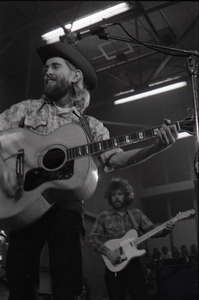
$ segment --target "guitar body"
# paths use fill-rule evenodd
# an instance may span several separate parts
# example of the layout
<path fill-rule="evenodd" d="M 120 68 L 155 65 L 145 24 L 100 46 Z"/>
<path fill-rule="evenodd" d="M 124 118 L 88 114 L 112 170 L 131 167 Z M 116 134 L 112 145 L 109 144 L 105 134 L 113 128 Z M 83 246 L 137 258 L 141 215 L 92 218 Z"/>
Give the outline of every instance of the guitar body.
<path fill-rule="evenodd" d="M 111 250 L 119 251 L 121 255 L 121 259 L 122 261 L 115 265 L 112 264 L 106 256 L 102 255 L 102 257 L 108 269 L 113 272 L 118 272 L 124 269 L 133 258 L 141 256 L 145 254 L 146 252 L 147 251 L 143 249 L 139 251 L 133 243 L 133 242 L 138 236 L 136 230 L 133 229 L 129 231 L 121 238 L 119 239 L 113 239 L 108 241 L 104 243 L 105 246 Z"/>
<path fill-rule="evenodd" d="M 1 228 L 12 229 L 20 228 L 30 224 L 44 214 L 53 204 L 48 202 L 41 194 L 46 190 L 52 188 L 72 191 L 82 200 L 88 199 L 94 192 L 96 188 L 98 179 L 97 172 L 97 167 L 93 157 L 89 156 L 85 156 L 80 159 L 72 160 L 67 158 L 67 149 L 83 145 L 88 143 L 88 139 L 82 127 L 76 124 L 68 124 L 61 127 L 48 135 L 41 135 L 22 128 L 11 129 L 0 134 L 0 144 L 1 148 L 0 169 L 4 160 L 10 168 L 16 170 L 16 162 L 21 163 L 17 159 L 21 152 L 25 152 L 22 156 L 23 162 L 23 186 L 18 196 L 9 198 L 2 188 L 0 188 L 0 224 Z"/>

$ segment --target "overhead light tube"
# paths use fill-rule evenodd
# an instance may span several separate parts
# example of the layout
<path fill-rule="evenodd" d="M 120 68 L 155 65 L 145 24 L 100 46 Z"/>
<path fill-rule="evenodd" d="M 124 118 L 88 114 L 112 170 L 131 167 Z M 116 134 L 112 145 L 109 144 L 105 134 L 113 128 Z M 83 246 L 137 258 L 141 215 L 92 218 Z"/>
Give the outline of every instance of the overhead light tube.
<path fill-rule="evenodd" d="M 73 32 L 103 21 L 112 17 L 116 15 L 118 15 L 127 11 L 130 10 L 131 6 L 127 3 L 126 2 L 122 2 L 122 3 L 115 5 L 105 9 L 84 17 L 72 23 L 67 23 L 69 24 L 64 25 L 66 29 L 70 30 Z M 61 27 L 56 29 L 42 35 L 42 39 L 49 43 L 57 42 L 59 40 L 59 36 L 64 34 L 63 33 L 63 27 L 62 29 Z"/>
<path fill-rule="evenodd" d="M 148 91 L 141 93 L 133 95 L 131 95 L 131 96 L 116 100 L 114 102 L 115 105 L 123 104 L 129 102 L 137 100 L 144 98 L 146 98 L 155 95 L 167 92 L 173 90 L 181 88 L 187 86 L 187 82 L 186 81 L 182 81 L 177 83 L 176 83 L 162 87 Z"/>

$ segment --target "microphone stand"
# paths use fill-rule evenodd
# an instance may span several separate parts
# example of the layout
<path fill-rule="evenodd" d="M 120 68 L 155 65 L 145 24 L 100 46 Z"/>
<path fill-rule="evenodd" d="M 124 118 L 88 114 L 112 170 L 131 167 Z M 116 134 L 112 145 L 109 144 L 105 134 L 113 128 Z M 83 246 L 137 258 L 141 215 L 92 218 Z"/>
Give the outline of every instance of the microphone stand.
<path fill-rule="evenodd" d="M 195 165 L 194 165 L 197 178 L 199 178 L 199 126 L 198 119 L 199 121 L 198 112 L 199 112 L 198 105 L 199 101 L 198 94 L 198 81 L 199 63 L 199 57 L 194 55 L 195 56 L 191 56 L 187 59 L 188 69 L 191 76 L 194 100 L 194 109 L 195 121 L 196 145 L 196 150 Z"/>
<path fill-rule="evenodd" d="M 129 38 L 112 36 L 104 31 L 105 27 L 104 29 L 102 26 L 100 31 L 93 33 L 96 35 L 101 39 L 110 40 L 115 40 L 127 42 L 145 46 L 154 50 L 161 50 L 161 52 L 165 53 L 164 49 L 165 51 L 166 49 L 168 55 L 175 55 L 179 56 L 188 57 L 187 60 L 188 69 L 189 73 L 191 76 L 193 93 L 194 109 L 195 128 L 196 140 L 196 155 L 194 163 L 194 168 L 197 178 L 199 177 L 199 122 L 198 111 L 199 113 L 198 104 L 199 100 L 198 91 L 198 83 L 199 61 L 199 51 L 193 50 L 186 50 L 174 48 L 169 47 L 160 45 L 156 45 L 148 43 L 139 42 L 133 38 Z"/>

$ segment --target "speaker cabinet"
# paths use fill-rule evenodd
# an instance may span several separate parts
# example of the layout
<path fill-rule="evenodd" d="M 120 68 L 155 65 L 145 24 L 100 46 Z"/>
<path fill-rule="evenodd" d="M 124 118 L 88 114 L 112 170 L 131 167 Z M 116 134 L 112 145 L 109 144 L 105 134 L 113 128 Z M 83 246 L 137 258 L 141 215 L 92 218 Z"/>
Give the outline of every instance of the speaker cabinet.
<path fill-rule="evenodd" d="M 171 265 L 161 266 L 157 267 L 157 279 L 158 299 L 163 300 L 193 300 L 198 299 L 198 262 L 194 263 L 190 263 L 178 265 Z"/>

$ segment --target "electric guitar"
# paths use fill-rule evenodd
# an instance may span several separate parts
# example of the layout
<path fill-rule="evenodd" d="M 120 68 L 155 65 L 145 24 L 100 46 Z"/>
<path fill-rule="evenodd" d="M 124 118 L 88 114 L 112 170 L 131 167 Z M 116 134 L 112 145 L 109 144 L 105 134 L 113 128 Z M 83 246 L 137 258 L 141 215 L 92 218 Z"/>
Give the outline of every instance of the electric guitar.
<path fill-rule="evenodd" d="M 108 258 L 104 255 L 102 255 L 102 257 L 108 269 L 113 272 L 119 272 L 123 270 L 133 258 L 141 256 L 145 254 L 147 250 L 143 249 L 140 250 L 136 247 L 141 243 L 143 242 L 147 239 L 158 233 L 164 229 L 168 221 L 164 223 L 163 224 L 156 227 L 150 231 L 139 237 L 138 238 L 137 232 L 135 229 L 129 230 L 122 238 L 118 239 L 113 239 L 108 241 L 104 243 L 105 246 L 111 250 L 114 250 L 120 257 L 119 261 L 115 265 L 110 262 Z M 181 212 L 177 214 L 174 218 L 170 219 L 170 221 L 176 222 L 182 219 L 187 218 L 191 215 L 195 213 L 195 210 L 192 209 L 185 212 Z"/>
<path fill-rule="evenodd" d="M 41 194 L 48 189 L 59 189 L 73 192 L 82 200 L 88 199 L 94 192 L 96 188 L 98 180 L 97 170 L 96 155 L 105 151 L 155 138 L 157 138 L 157 134 L 158 128 L 149 129 L 116 137 L 110 139 L 92 143 L 88 143 L 88 138 L 81 126 L 76 124 L 66 124 L 49 134 L 44 136 L 30 131 L 23 128 L 15 128 L 0 133 L 0 169 L 4 162 L 12 169 L 16 169 L 17 178 L 20 188 L 14 197 L 9 197 L 0 186 L 0 228 L 4 228 L 7 230 L 20 228 L 30 224 L 44 214 L 53 204 L 48 202 Z M 175 123 L 179 132 L 184 131 L 192 132 L 193 122 L 193 118 L 188 118 Z"/>

